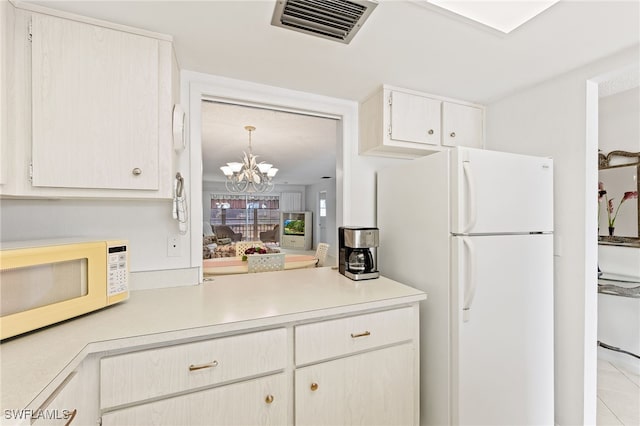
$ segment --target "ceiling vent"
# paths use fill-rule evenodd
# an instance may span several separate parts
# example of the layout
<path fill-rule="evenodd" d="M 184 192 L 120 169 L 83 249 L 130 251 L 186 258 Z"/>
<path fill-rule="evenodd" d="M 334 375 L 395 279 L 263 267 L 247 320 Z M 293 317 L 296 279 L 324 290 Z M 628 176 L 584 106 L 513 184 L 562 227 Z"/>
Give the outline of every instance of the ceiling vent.
<path fill-rule="evenodd" d="M 279 0 L 276 4 L 271 24 L 277 26 L 348 44 L 377 5 L 377 1 L 367 0 Z"/>

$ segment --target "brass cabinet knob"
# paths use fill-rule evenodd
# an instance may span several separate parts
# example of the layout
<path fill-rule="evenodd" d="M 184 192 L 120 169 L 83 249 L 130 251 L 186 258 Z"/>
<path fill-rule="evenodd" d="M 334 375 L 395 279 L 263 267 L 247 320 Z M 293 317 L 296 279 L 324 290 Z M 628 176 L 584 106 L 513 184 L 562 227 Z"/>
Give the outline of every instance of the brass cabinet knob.
<path fill-rule="evenodd" d="M 310 386 L 311 391 L 316 391 L 318 388 L 319 387 L 317 383 L 313 382 Z"/>
<path fill-rule="evenodd" d="M 433 135 L 434 134 L 434 130 L 433 129 L 429 129 L 427 133 L 430 135 Z"/>
<path fill-rule="evenodd" d="M 141 169 L 136 167 L 132 170 L 132 174 L 135 176 L 138 176 L 142 174 L 142 170 Z"/>
<path fill-rule="evenodd" d="M 450 135 L 451 138 L 456 137 L 456 133 L 455 132 L 451 132 Z"/>
<path fill-rule="evenodd" d="M 274 396 L 272 395 L 267 395 L 265 399 L 265 401 L 267 404 L 271 404 L 274 400 Z"/>

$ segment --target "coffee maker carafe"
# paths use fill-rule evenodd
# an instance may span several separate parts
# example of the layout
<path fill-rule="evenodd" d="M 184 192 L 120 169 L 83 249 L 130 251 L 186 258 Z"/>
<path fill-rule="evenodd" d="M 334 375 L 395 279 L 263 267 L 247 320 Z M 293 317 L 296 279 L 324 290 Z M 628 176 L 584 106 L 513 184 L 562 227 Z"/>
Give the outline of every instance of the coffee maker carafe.
<path fill-rule="evenodd" d="M 353 280 L 360 280 L 378 278 L 380 273 L 377 270 L 376 255 L 375 251 L 379 241 L 379 231 L 377 228 L 365 227 L 339 227 L 339 272 L 344 275 Z"/>

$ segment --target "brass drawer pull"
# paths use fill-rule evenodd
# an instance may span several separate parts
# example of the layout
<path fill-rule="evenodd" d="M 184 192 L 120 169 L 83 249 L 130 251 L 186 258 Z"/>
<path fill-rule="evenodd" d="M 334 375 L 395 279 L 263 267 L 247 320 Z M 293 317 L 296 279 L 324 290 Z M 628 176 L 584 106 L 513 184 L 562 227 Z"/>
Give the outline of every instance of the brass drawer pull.
<path fill-rule="evenodd" d="M 66 423 L 65 422 L 65 426 L 70 426 L 77 414 L 77 409 L 73 409 L 69 414 L 69 417 Z"/>
<path fill-rule="evenodd" d="M 274 400 L 274 396 L 272 395 L 267 395 L 265 399 L 265 401 L 267 404 L 271 404 Z"/>
<path fill-rule="evenodd" d="M 311 391 L 315 391 L 317 390 L 319 386 L 318 384 L 314 382 L 310 386 Z"/>
<path fill-rule="evenodd" d="M 193 365 L 193 364 L 189 366 L 189 371 L 194 371 L 202 369 L 210 368 L 218 366 L 218 362 L 219 361 L 215 360 L 210 363 L 198 365 Z"/>
<path fill-rule="evenodd" d="M 371 333 L 368 331 L 364 331 L 364 332 L 357 334 L 351 333 L 351 337 L 354 338 L 362 337 L 367 336 L 369 336 Z"/>

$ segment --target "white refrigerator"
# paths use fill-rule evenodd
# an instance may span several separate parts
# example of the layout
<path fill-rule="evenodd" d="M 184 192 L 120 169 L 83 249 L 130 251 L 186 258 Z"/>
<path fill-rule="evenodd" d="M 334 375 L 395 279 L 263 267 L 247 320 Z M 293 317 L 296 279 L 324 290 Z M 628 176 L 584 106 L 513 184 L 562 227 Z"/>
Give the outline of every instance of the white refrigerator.
<path fill-rule="evenodd" d="M 398 167 L 380 170 L 377 183 L 377 225 L 380 230 L 378 253 L 379 270 L 382 275 L 425 291 L 428 299 L 421 303 L 421 425 L 554 425 L 553 248 L 553 163 L 551 159 L 460 147 L 403 163 Z"/>

